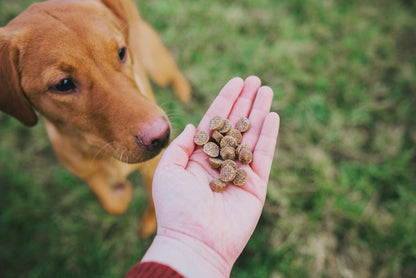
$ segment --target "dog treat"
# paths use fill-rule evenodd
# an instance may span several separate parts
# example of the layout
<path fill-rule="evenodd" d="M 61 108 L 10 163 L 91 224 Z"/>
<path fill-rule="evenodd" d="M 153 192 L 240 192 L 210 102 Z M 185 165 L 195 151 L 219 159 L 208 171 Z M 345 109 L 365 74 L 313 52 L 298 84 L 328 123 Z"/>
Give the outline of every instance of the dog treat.
<path fill-rule="evenodd" d="M 245 144 L 241 144 L 237 146 L 236 151 L 236 155 L 238 156 L 242 148 L 247 148 L 248 150 L 248 146 Z"/>
<path fill-rule="evenodd" d="M 222 166 L 224 162 L 225 161 L 219 158 L 210 157 L 209 159 L 209 163 L 211 167 L 217 169 L 221 167 L 222 167 Z"/>
<path fill-rule="evenodd" d="M 228 119 L 224 119 L 224 123 L 222 128 L 218 131 L 223 134 L 224 134 L 230 131 L 232 127 L 231 123 Z"/>
<path fill-rule="evenodd" d="M 232 129 L 226 134 L 233 137 L 237 140 L 237 143 L 240 144 L 242 140 L 242 135 L 240 131 L 236 129 Z"/>
<path fill-rule="evenodd" d="M 224 136 L 218 131 L 216 129 L 214 132 L 213 130 L 212 137 L 217 143 L 220 143 Z"/>
<path fill-rule="evenodd" d="M 226 165 L 228 166 L 221 167 L 220 176 L 219 175 L 220 180 L 225 181 L 223 182 L 228 182 L 233 181 L 236 175 L 237 170 L 232 166 L 230 165 Z"/>
<path fill-rule="evenodd" d="M 222 128 L 224 124 L 224 121 L 221 116 L 216 116 L 212 118 L 209 123 L 209 128 L 212 130 L 218 130 Z"/>
<path fill-rule="evenodd" d="M 240 186 L 246 183 L 247 179 L 247 173 L 244 169 L 240 168 L 241 169 L 237 169 L 236 172 L 235 178 L 233 180 L 233 184 L 239 186 Z"/>
<path fill-rule="evenodd" d="M 216 178 L 212 180 L 209 185 L 210 185 L 211 189 L 216 192 L 224 192 L 226 188 L 226 183 L 221 180 L 222 179 Z"/>
<path fill-rule="evenodd" d="M 220 149 L 220 156 L 225 160 L 234 160 L 236 156 L 235 155 L 235 148 L 228 146 L 225 147 Z"/>
<path fill-rule="evenodd" d="M 249 130 L 250 126 L 251 126 L 250 121 L 245 117 L 243 117 L 239 119 L 236 125 L 236 129 L 240 131 L 242 133 L 243 133 Z"/>
<path fill-rule="evenodd" d="M 237 169 L 237 165 L 235 161 L 233 160 L 225 160 L 224 162 L 223 160 L 221 167 L 225 167 L 225 166 L 229 165 L 235 168 L 236 169 Z"/>
<path fill-rule="evenodd" d="M 199 131 L 195 134 L 194 141 L 197 145 L 203 146 L 203 151 L 209 156 L 208 161 L 210 166 L 215 169 L 220 169 L 219 177 L 212 180 L 210 184 L 211 189 L 216 192 L 223 192 L 226 188 L 228 182 L 232 182 L 234 185 L 239 186 L 243 185 L 247 180 L 248 176 L 246 171 L 242 168 L 238 168 L 237 164 L 234 160 L 238 159 L 241 164 L 251 164 L 253 155 L 247 144 L 241 144 L 243 135 L 241 134 L 249 130 L 251 124 L 247 118 L 243 117 L 239 119 L 234 130 L 228 119 L 224 119 L 220 116 L 214 116 L 209 123 L 209 129 L 213 131 L 211 136 L 212 140 L 210 141 L 209 133 L 205 131 Z"/>
<path fill-rule="evenodd" d="M 209 141 L 209 136 L 208 132 L 204 131 L 199 131 L 195 134 L 194 139 L 194 143 L 197 145 L 203 146 L 205 144 Z"/>
<path fill-rule="evenodd" d="M 252 153 L 249 148 L 241 148 L 241 149 L 238 156 L 239 161 L 243 164 L 247 164 L 251 163 L 252 159 Z"/>
<path fill-rule="evenodd" d="M 220 149 L 218 145 L 213 142 L 209 142 L 204 145 L 203 150 L 208 156 L 213 157 L 218 157 L 219 153 L 220 153 Z"/>
<path fill-rule="evenodd" d="M 233 136 L 227 135 L 225 136 L 224 136 L 220 142 L 220 147 L 223 148 L 229 146 L 233 148 L 236 148 L 237 144 L 237 141 Z"/>

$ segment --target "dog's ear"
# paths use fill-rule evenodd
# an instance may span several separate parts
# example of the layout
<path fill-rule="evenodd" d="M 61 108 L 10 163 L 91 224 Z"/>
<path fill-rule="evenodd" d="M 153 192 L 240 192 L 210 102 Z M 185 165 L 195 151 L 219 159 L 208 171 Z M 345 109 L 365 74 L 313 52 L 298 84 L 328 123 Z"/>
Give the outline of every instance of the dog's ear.
<path fill-rule="evenodd" d="M 16 118 L 24 124 L 31 127 L 37 123 L 37 117 L 31 105 L 24 94 L 20 84 L 20 80 L 17 66 L 18 56 L 18 52 L 17 48 L 13 48 L 6 37 L 6 32 L 4 28 L 0 28 L 0 110 L 5 112 Z"/>
<path fill-rule="evenodd" d="M 122 0 L 101 0 L 101 4 L 102 2 L 107 8 L 111 10 L 114 15 L 120 20 L 123 25 L 123 27 L 127 28 L 128 26 L 128 20 L 126 16 L 126 13 L 124 5 Z"/>

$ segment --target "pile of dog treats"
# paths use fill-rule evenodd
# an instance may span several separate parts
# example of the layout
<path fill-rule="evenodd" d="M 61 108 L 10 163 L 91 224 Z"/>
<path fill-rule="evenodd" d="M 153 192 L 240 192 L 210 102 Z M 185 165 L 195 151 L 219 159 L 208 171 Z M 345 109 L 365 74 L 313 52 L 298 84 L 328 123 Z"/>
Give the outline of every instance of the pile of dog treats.
<path fill-rule="evenodd" d="M 196 145 L 203 146 L 204 153 L 208 155 L 210 167 L 221 170 L 219 176 L 210 182 L 210 187 L 217 192 L 223 192 L 226 188 L 228 182 L 233 182 L 234 185 L 241 186 L 247 181 L 247 172 L 243 169 L 238 167 L 235 161 L 236 159 L 243 164 L 249 164 L 252 160 L 252 153 L 248 146 L 242 143 L 242 134 L 250 129 L 250 123 L 248 119 L 243 117 L 237 122 L 234 130 L 228 119 L 224 119 L 220 116 L 214 116 L 209 123 L 209 127 L 212 132 L 211 139 L 208 132 L 204 131 L 199 131 L 195 134 L 194 141 Z"/>

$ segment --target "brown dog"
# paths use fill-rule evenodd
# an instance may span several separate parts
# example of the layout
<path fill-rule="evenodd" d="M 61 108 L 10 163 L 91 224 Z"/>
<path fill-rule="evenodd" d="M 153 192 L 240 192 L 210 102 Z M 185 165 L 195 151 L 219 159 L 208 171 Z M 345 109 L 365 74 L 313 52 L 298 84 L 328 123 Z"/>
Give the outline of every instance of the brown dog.
<path fill-rule="evenodd" d="M 149 204 L 142 219 L 141 234 L 146 237 L 155 231 L 156 221 L 151 194 L 152 178 L 162 149 L 169 141 L 171 128 L 167 116 L 156 104 L 147 75 L 159 86 L 172 85 L 179 99 L 186 102 L 190 97 L 190 86 L 177 67 L 169 52 L 162 43 L 157 33 L 141 19 L 134 3 L 130 0 L 53 0 L 33 5 L 0 30 L 0 109 L 16 118 L 28 126 L 33 126 L 38 121 L 34 108 L 44 117 L 48 135 L 59 158 L 73 173 L 86 181 L 109 214 L 119 214 L 124 213 L 132 197 L 132 186 L 125 178 L 134 170 L 140 171 L 149 195 Z"/>

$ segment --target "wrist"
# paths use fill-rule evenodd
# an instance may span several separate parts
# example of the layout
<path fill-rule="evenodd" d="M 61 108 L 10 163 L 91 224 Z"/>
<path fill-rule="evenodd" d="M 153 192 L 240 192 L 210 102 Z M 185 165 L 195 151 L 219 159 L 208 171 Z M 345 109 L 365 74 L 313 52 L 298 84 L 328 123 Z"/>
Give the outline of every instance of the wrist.
<path fill-rule="evenodd" d="M 141 262 L 157 262 L 169 266 L 186 277 L 229 277 L 233 265 L 226 261 L 222 256 L 202 242 L 196 239 L 182 233 L 171 232 L 167 230 L 162 233 L 158 233 L 143 258 Z"/>

